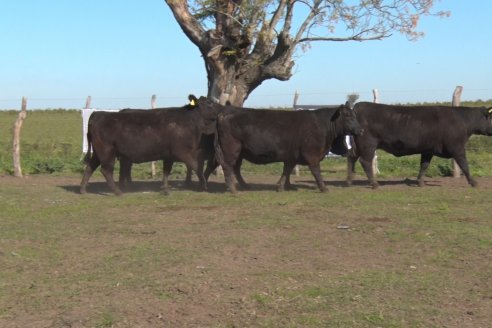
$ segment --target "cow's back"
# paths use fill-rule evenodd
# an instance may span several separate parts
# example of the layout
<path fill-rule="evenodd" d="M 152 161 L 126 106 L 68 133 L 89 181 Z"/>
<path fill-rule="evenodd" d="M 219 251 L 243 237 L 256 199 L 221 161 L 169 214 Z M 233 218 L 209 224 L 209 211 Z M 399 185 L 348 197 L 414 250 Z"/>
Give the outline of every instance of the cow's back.
<path fill-rule="evenodd" d="M 93 141 L 98 148 L 97 142 L 104 143 L 104 147 L 113 147 L 117 156 L 123 156 L 136 163 L 171 157 L 183 149 L 195 149 L 200 146 L 201 138 L 198 125 L 200 124 L 196 113 L 177 109 L 167 109 L 156 111 L 140 111 L 136 110 L 113 113 L 107 113 L 96 118 L 89 127 Z"/>
<path fill-rule="evenodd" d="M 447 145 L 451 141 L 461 141 L 466 135 L 466 125 L 457 114 L 456 109 L 446 106 L 408 106 L 390 105 L 362 102 L 355 105 L 354 110 L 361 125 L 365 132 L 363 136 L 356 139 L 359 146 L 375 146 L 397 156 L 424 153 L 433 153 L 437 155 L 448 156 Z"/>
<path fill-rule="evenodd" d="M 312 113 L 274 110 L 258 110 L 255 109 L 251 110 L 238 112 L 231 115 L 227 115 L 227 119 L 231 134 L 238 139 L 249 144 L 260 146 L 269 143 L 275 144 L 277 146 L 288 144 L 298 143 L 302 138 L 304 133 L 310 134 L 316 131 L 316 120 Z"/>
<path fill-rule="evenodd" d="M 326 141 L 327 128 L 325 124 L 336 110 L 296 111 L 264 110 L 250 109 L 223 115 L 219 122 L 219 129 L 222 140 L 222 144 L 228 152 L 236 148 L 241 148 L 241 157 L 258 164 L 263 164 L 278 161 L 299 160 L 301 164 L 307 161 L 302 157 L 308 153 L 316 153 L 318 157 L 322 158 L 331 144 L 327 146 Z"/>

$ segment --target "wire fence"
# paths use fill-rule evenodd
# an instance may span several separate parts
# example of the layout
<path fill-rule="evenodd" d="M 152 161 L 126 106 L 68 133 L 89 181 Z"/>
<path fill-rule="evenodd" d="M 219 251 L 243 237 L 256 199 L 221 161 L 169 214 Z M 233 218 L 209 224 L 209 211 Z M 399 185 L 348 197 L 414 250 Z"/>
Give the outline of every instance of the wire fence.
<path fill-rule="evenodd" d="M 87 98 L 40 98 L 28 99 L 28 109 L 53 109 L 48 111 L 34 111 L 29 114 L 23 134 L 29 140 L 23 141 L 23 146 L 26 153 L 30 154 L 27 160 L 33 162 L 31 172 L 44 172 L 58 167 L 58 166 L 79 168 L 82 130 L 82 116 L 79 112 L 87 102 Z M 9 164 L 11 160 L 11 130 L 12 124 L 21 106 L 21 99 L 17 99 L 9 112 L 4 111 L 0 118 L 0 146 L 5 151 L 0 151 L 0 162 L 4 163 L 0 171 L 10 172 L 12 166 Z M 471 136 L 466 150 L 470 153 L 470 161 L 476 170 L 488 162 L 492 151 L 492 138 L 484 136 Z M 95 107 L 111 109 L 102 105 L 102 99 L 113 104 L 118 103 L 118 109 L 129 107 L 140 108 L 151 108 L 151 96 L 145 97 L 127 97 L 123 98 L 107 97 L 91 97 Z M 345 101 L 348 95 L 355 92 L 339 93 L 312 93 L 299 93 L 299 104 L 317 103 L 322 105 L 339 104 Z M 187 102 L 186 97 L 161 97 L 157 96 L 159 107 L 173 106 L 168 103 L 174 102 L 181 105 Z M 274 107 L 293 108 L 295 93 L 277 94 L 286 99 L 286 105 Z M 474 99 L 474 105 L 462 100 L 461 105 L 492 106 L 492 100 L 481 103 Z M 358 100 L 372 101 L 374 96 L 373 91 L 362 94 Z M 452 90 L 446 90 L 446 97 L 441 98 L 440 102 L 451 103 Z M 10 99 L 0 99 L 0 108 L 6 108 L 2 105 Z M 383 103 L 384 96 L 388 91 L 379 91 Z M 69 101 L 75 105 L 65 106 L 60 103 Z M 335 96 L 336 100 L 331 101 L 327 95 Z M 138 106 L 132 106 L 129 102 L 138 102 Z M 278 95 L 265 95 L 265 97 L 273 97 Z M 65 110 L 74 109 L 76 113 Z M 314 98 L 319 94 L 322 98 Z"/>
<path fill-rule="evenodd" d="M 452 89 L 417 89 L 411 90 L 379 89 L 380 102 L 393 104 L 443 103 L 449 103 L 451 99 Z M 359 100 L 368 101 L 373 101 L 373 90 L 329 91 L 298 90 L 302 103 L 335 105 L 345 102 L 347 95 L 354 94 L 359 95 Z M 291 108 L 296 91 L 292 91 L 269 93 L 253 92 L 244 105 L 250 107 L 283 108 Z M 150 108 L 150 96 L 113 97 L 92 95 L 92 103 L 94 108 L 112 109 L 133 108 Z M 39 109 L 78 109 L 83 108 L 86 100 L 86 96 L 76 97 L 28 97 L 30 110 Z M 492 101 L 492 89 L 485 88 L 465 89 L 463 95 L 463 101 Z M 186 103 L 188 94 L 179 95 L 155 94 L 158 101 L 158 107 L 167 107 L 180 106 Z M 0 110 L 19 110 L 21 102 L 21 97 L 16 98 L 0 98 Z"/>

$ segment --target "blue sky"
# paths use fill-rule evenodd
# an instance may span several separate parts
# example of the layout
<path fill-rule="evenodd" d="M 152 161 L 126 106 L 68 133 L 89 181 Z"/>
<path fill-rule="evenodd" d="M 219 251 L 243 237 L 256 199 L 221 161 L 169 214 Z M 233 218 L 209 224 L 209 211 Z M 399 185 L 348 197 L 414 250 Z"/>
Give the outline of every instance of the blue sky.
<path fill-rule="evenodd" d="M 0 14 L 0 109 L 16 109 L 20 107 L 21 97 L 27 96 L 29 108 L 80 108 L 84 106 L 86 97 L 91 94 L 93 107 L 102 108 L 149 108 L 151 95 L 157 94 L 157 104 L 162 107 L 183 105 L 188 94 L 205 95 L 207 86 L 204 64 L 197 49 L 183 34 L 163 0 L 75 0 L 65 1 L 43 0 L 2 0 Z M 426 36 L 415 43 L 397 34 L 382 41 L 351 43 L 316 42 L 310 50 L 297 56 L 293 77 L 287 82 L 272 80 L 266 81 L 250 95 L 245 105 L 256 107 L 278 107 L 291 105 L 296 89 L 300 94 L 299 102 L 306 104 L 336 104 L 344 102 L 348 93 L 358 93 L 361 100 L 372 100 L 372 89 L 378 88 L 381 102 L 398 103 L 433 101 L 449 101 L 456 85 L 464 86 L 462 100 L 492 99 L 492 37 L 490 25 L 492 1 L 467 2 L 458 0 L 442 0 L 435 9 L 451 10 L 451 18 L 424 17 L 419 23 Z"/>

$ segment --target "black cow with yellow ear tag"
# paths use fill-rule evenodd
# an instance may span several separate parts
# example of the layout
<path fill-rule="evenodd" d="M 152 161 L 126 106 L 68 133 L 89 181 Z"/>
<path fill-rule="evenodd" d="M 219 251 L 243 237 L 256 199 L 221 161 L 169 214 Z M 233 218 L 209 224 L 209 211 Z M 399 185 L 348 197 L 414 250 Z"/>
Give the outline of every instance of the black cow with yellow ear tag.
<path fill-rule="evenodd" d="M 89 119 L 87 138 L 89 147 L 86 157 L 87 164 L 81 184 L 80 192 L 84 193 L 89 180 L 95 169 L 101 166 L 101 170 L 109 186 L 115 194 L 120 195 L 122 190 L 114 183 L 113 174 L 115 157 L 119 159 L 121 164 L 127 172 L 131 170 L 131 163 L 140 163 L 159 160 L 163 160 L 164 164 L 163 183 L 162 189 L 166 195 L 169 191 L 168 178 L 174 162 L 183 162 L 189 168 L 196 172 L 202 189 L 207 191 L 207 182 L 203 171 L 204 161 L 211 162 L 214 157 L 214 137 L 216 122 L 216 110 L 213 103 L 204 97 L 197 98 L 191 94 L 188 98 L 190 103 L 183 107 L 165 108 L 153 110 L 141 110 L 129 109 L 118 112 L 94 112 Z"/>

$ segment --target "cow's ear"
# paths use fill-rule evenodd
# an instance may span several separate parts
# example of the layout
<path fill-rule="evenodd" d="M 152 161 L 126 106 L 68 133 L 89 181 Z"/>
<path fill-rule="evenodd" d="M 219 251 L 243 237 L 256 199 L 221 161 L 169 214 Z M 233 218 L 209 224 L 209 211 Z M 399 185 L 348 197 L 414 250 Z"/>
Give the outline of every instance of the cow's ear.
<path fill-rule="evenodd" d="M 191 108 L 195 108 L 197 106 L 198 102 L 198 100 L 194 95 L 190 94 L 188 97 L 189 101 L 189 107 Z"/>
<path fill-rule="evenodd" d="M 333 122 L 339 118 L 341 113 L 341 109 L 339 107 L 335 112 L 331 118 L 332 123 Z"/>

